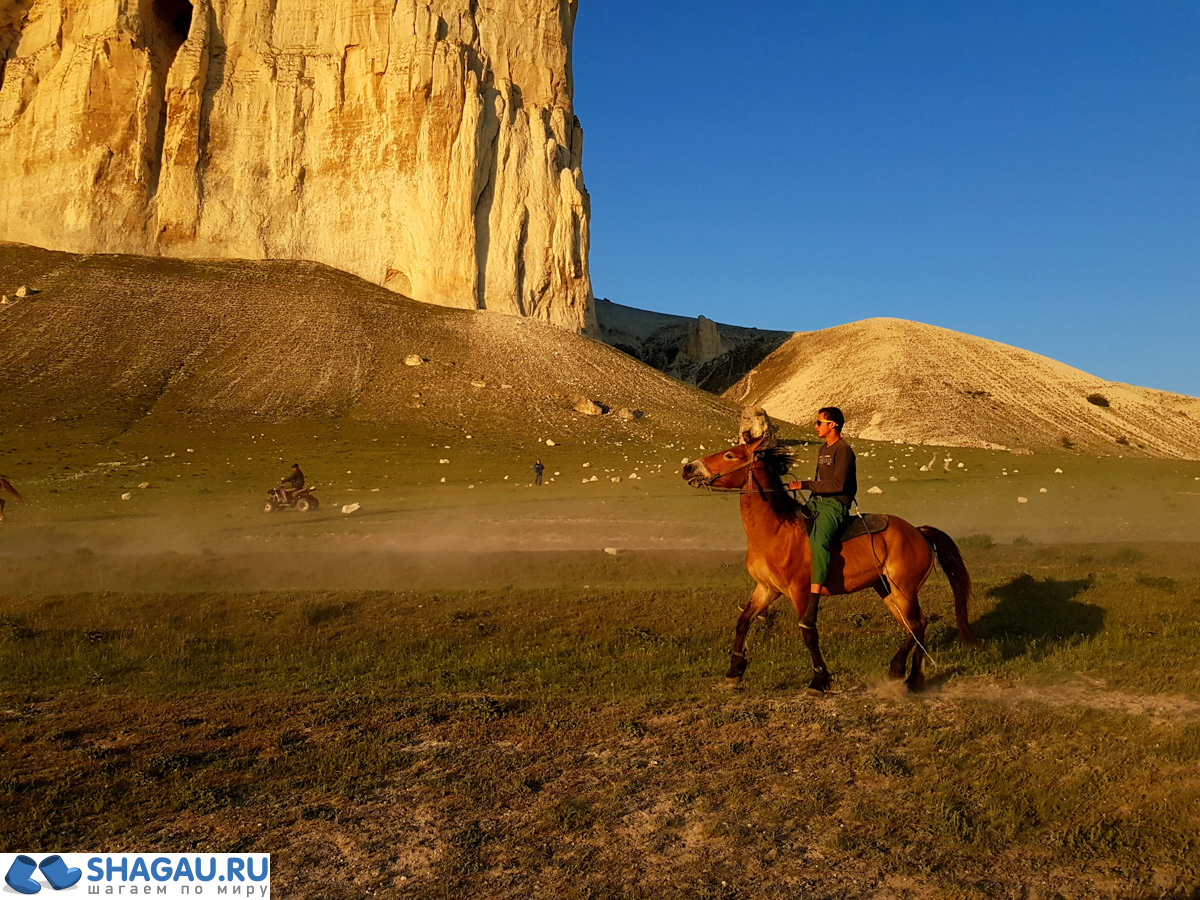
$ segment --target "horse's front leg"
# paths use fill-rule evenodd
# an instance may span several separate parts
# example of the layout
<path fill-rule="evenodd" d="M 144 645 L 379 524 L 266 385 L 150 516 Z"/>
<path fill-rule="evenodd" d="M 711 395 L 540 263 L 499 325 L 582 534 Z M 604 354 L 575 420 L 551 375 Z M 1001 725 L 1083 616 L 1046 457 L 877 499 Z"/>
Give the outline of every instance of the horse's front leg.
<path fill-rule="evenodd" d="M 730 667 L 726 677 L 726 686 L 735 687 L 740 683 L 746 668 L 745 644 L 750 623 L 768 608 L 771 603 L 780 596 L 780 592 L 760 583 L 756 587 L 749 601 L 740 614 L 736 625 Z"/>
<path fill-rule="evenodd" d="M 805 585 L 795 588 L 797 596 L 808 597 L 806 601 L 794 602 L 800 618 L 801 635 L 812 659 L 813 669 L 813 677 L 808 687 L 809 692 L 815 694 L 824 694 L 831 686 L 831 678 L 820 650 L 817 626 L 817 618 L 819 609 L 820 595 L 807 591 Z"/>

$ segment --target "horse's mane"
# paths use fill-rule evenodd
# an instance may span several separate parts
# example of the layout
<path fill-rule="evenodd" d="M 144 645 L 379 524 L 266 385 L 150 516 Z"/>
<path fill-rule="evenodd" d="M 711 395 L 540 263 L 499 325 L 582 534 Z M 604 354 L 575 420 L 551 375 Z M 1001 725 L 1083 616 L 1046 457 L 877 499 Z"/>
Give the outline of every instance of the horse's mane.
<path fill-rule="evenodd" d="M 763 470 L 767 476 L 768 483 L 761 486 L 774 511 L 782 517 L 794 519 L 800 516 L 801 505 L 784 487 L 783 478 L 787 473 L 795 460 L 793 454 L 781 447 L 777 446 L 758 451 L 757 457 L 763 464 Z"/>

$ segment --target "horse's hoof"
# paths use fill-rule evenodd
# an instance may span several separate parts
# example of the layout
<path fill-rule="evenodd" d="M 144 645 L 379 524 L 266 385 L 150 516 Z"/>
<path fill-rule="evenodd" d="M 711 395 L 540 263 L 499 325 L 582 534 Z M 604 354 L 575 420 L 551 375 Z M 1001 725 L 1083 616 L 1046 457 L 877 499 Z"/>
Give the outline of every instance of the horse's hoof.
<path fill-rule="evenodd" d="M 720 686 L 723 690 L 737 690 L 741 685 L 742 680 L 741 676 L 727 676 L 723 681 Z"/>
<path fill-rule="evenodd" d="M 827 689 L 822 687 L 816 686 L 810 684 L 806 689 L 805 692 L 809 696 L 822 698 L 827 695 Z"/>
<path fill-rule="evenodd" d="M 905 684 L 909 692 L 914 693 L 919 693 L 924 691 L 926 685 L 925 678 L 922 676 L 918 678 L 909 677 L 905 682 Z"/>

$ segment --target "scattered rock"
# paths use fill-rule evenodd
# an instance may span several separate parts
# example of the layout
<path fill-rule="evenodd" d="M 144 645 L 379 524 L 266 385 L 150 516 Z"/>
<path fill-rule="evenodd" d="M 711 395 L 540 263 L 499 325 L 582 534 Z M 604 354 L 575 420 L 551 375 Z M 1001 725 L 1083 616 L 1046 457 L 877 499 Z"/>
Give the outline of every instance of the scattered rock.
<path fill-rule="evenodd" d="M 545 441 L 545 445 L 549 447 L 553 447 L 556 446 L 556 442 L 550 439 L 546 439 Z"/>
<path fill-rule="evenodd" d="M 775 425 L 770 419 L 764 408 L 757 406 L 747 406 L 742 411 L 739 418 L 738 434 L 740 443 L 749 443 L 765 435 L 767 439 L 763 446 L 768 448 L 776 446 L 778 442 Z"/>
<path fill-rule="evenodd" d="M 617 548 L 609 547 L 604 548 L 604 553 L 612 556 L 616 556 L 619 554 L 619 550 Z"/>
<path fill-rule="evenodd" d="M 477 388 L 483 388 L 487 386 L 486 382 L 482 381 L 471 381 L 471 386 Z"/>
<path fill-rule="evenodd" d="M 611 482 L 615 484 L 616 483 L 620 483 L 621 481 L 621 477 L 619 476 L 612 476 L 611 478 Z"/>
<path fill-rule="evenodd" d="M 588 468 L 592 465 L 591 464 L 590 462 L 586 462 L 582 464 L 583 469 L 584 468 Z"/>
<path fill-rule="evenodd" d="M 15 295 L 18 298 L 25 298 L 38 291 L 30 289 L 25 285 L 16 288 Z"/>
<path fill-rule="evenodd" d="M 1044 488 L 1040 488 L 1040 493 L 1047 493 L 1048 491 L 1047 489 L 1043 487 Z"/>
<path fill-rule="evenodd" d="M 687 457 L 684 457 L 681 461 L 681 465 L 685 466 L 689 464 L 691 460 Z"/>
<path fill-rule="evenodd" d="M 445 458 L 440 458 L 439 460 L 439 464 L 449 464 L 449 460 Z"/>
<path fill-rule="evenodd" d="M 889 476 L 889 481 L 892 482 L 897 482 L 898 480 L 899 479 L 895 476 Z"/>
<path fill-rule="evenodd" d="M 146 489 L 150 486 L 148 482 L 143 482 L 138 485 L 139 490 L 140 489 Z"/>
<path fill-rule="evenodd" d="M 606 408 L 589 398 L 580 395 L 576 395 L 571 398 L 574 410 L 585 415 L 595 416 L 602 415 L 606 412 Z"/>
<path fill-rule="evenodd" d="M 421 356 L 414 354 L 410 354 L 405 357 L 404 362 L 405 365 L 411 367 L 416 367 L 421 365 L 425 361 Z"/>
<path fill-rule="evenodd" d="M 1060 468 L 1056 468 L 1054 471 L 1055 474 L 1063 474 L 1063 470 Z"/>
<path fill-rule="evenodd" d="M 352 503 L 341 506 L 341 513 L 348 515 L 355 512 L 361 508 L 360 504 L 356 503 Z"/>
<path fill-rule="evenodd" d="M 617 410 L 616 414 L 619 418 L 627 420 L 634 420 L 639 419 L 644 416 L 644 412 L 640 410 L 636 410 L 624 407 Z"/>
<path fill-rule="evenodd" d="M 1020 496 L 1016 499 L 1018 503 L 1028 503 L 1028 499 L 1026 497 Z"/>
<path fill-rule="evenodd" d="M 598 476 L 594 475 L 592 475 L 590 479 L 587 479 L 591 482 L 597 482 L 598 480 Z"/>
<path fill-rule="evenodd" d="M 883 489 L 876 485 L 868 489 L 867 492 L 869 494 L 883 494 Z"/>
<path fill-rule="evenodd" d="M 127 501 L 132 498 L 132 493 L 126 492 L 121 495 L 121 500 Z"/>

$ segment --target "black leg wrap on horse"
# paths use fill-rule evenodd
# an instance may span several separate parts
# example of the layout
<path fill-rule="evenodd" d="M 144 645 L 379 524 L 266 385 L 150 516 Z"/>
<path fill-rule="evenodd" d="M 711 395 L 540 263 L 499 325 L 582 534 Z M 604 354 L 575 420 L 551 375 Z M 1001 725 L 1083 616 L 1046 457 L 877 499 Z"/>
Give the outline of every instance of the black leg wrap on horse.
<path fill-rule="evenodd" d="M 802 627 L 815 630 L 819 607 L 820 597 L 820 593 L 813 593 L 810 597 L 805 613 L 800 623 Z"/>

